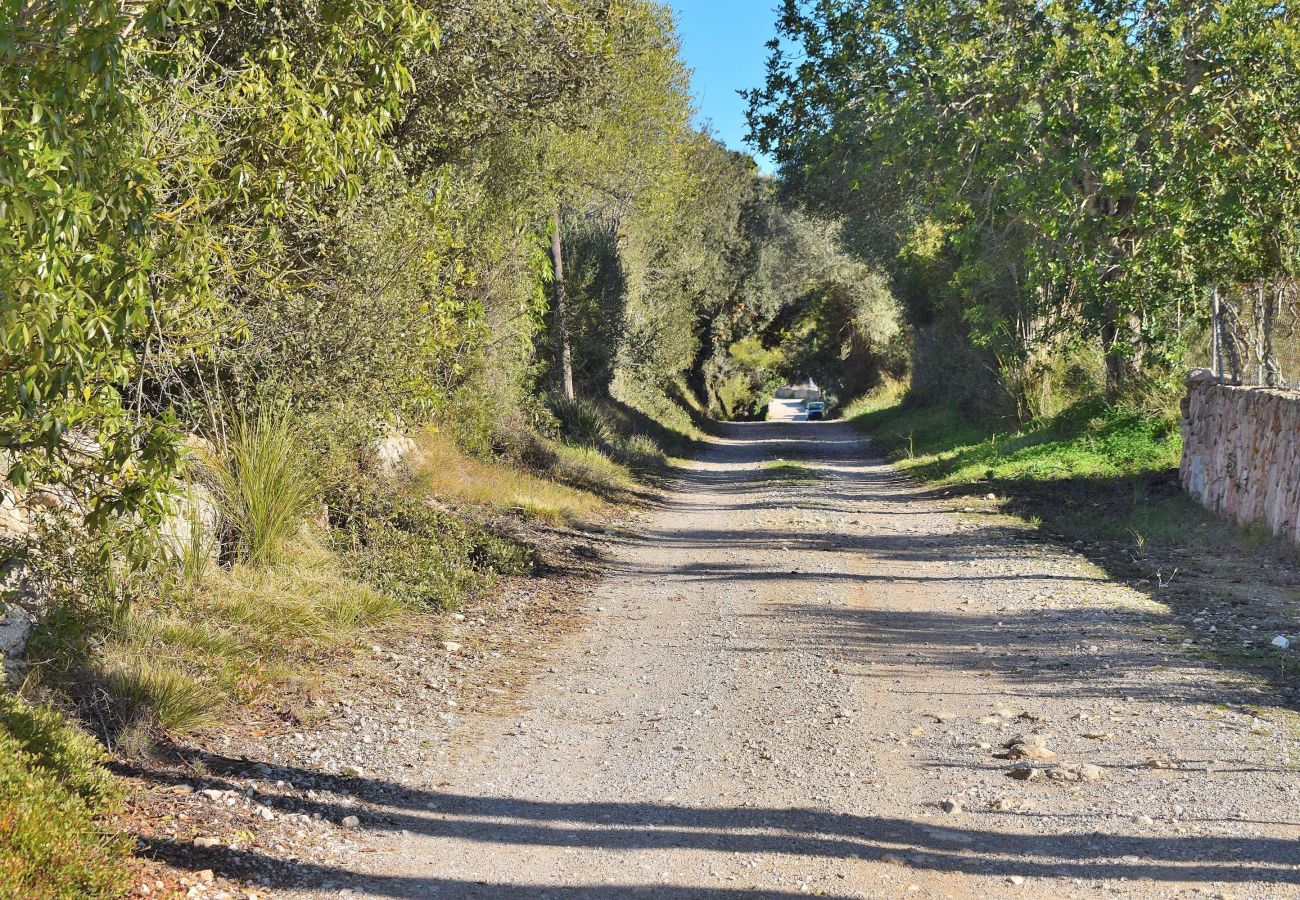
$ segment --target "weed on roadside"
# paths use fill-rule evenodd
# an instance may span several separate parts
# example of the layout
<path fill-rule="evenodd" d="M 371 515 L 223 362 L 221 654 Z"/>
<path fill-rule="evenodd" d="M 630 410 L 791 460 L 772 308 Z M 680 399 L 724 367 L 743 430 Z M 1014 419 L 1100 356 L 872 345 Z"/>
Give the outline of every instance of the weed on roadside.
<path fill-rule="evenodd" d="M 218 453 L 209 460 L 208 469 L 217 503 L 227 524 L 232 551 L 239 560 L 255 564 L 277 562 L 286 546 L 299 530 L 310 506 L 318 497 L 319 489 L 305 453 L 297 438 L 299 428 L 293 415 L 283 406 L 264 406 L 250 416 L 240 415 L 234 419 Z"/>

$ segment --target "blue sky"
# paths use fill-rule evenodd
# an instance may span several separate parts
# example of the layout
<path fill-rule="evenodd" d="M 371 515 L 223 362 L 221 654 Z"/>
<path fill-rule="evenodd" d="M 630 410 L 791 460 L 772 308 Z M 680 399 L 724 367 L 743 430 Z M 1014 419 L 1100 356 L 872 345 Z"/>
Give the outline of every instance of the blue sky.
<path fill-rule="evenodd" d="M 745 103 L 735 92 L 760 86 L 764 80 L 767 51 L 764 45 L 774 34 L 776 0 L 668 0 L 675 12 L 685 60 L 693 70 L 692 84 L 697 100 L 700 121 L 711 123 L 718 137 L 730 148 L 755 152 L 742 139 L 747 130 L 744 118 Z M 771 161 L 759 159 L 764 171 L 771 172 Z"/>

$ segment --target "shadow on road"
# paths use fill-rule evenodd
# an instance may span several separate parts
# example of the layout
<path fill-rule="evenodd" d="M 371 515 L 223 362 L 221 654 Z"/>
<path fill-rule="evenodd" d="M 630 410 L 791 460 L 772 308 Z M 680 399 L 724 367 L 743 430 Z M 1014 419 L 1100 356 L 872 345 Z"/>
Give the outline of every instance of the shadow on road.
<path fill-rule="evenodd" d="M 849 860 L 878 860 L 889 855 L 915 869 L 978 875 L 1199 882 L 1246 882 L 1300 885 L 1296 841 L 1236 838 L 1005 833 L 865 815 L 841 815 L 810 808 L 705 808 L 643 803 L 546 803 L 503 797 L 477 797 L 436 790 L 419 790 L 373 778 L 333 778 L 291 766 L 271 766 L 265 777 L 358 797 L 383 796 L 383 812 L 362 819 L 362 829 L 452 837 L 480 844 L 486 854 L 504 846 L 541 846 L 621 850 L 682 848 L 748 856 L 782 854 Z M 342 888 L 360 880 L 358 873 L 325 865 L 287 863 L 256 851 L 219 848 L 195 852 L 190 846 L 152 839 L 146 842 L 146 853 L 182 866 L 206 867 L 235 878 L 269 874 L 272 887 Z M 365 889 L 373 895 L 401 898 L 428 897 L 443 889 L 453 896 L 542 896 L 566 898 L 610 896 L 610 887 L 543 888 L 516 884 L 495 886 L 432 877 L 365 880 Z M 353 804 L 301 801 L 286 809 L 277 795 L 255 794 L 254 799 L 283 813 L 317 814 L 334 822 L 358 812 Z M 617 889 L 618 896 L 723 897 L 740 893 L 726 888 L 682 890 L 648 885 Z M 211 787 L 231 788 L 221 774 L 245 775 L 249 762 L 204 753 L 197 759 L 211 774 Z M 136 768 L 122 773 L 146 779 L 179 780 L 167 773 Z M 758 896 L 788 896 L 778 892 Z"/>

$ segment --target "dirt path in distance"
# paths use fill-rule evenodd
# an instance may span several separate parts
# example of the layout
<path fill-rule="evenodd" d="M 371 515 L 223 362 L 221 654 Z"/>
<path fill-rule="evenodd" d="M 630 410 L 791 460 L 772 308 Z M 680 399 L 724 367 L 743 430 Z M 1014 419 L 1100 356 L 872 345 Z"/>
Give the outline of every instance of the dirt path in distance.
<path fill-rule="evenodd" d="M 1297 896 L 1300 892 L 1300 797 L 1295 740 L 1264 688 L 1163 638 L 1169 611 L 1151 597 L 1113 581 L 1067 549 L 1034 541 L 1010 520 L 959 512 L 873 460 L 857 433 L 841 422 L 736 424 L 685 472 L 668 506 L 615 548 L 589 625 L 560 640 L 511 713 L 467 719 L 468 738 L 388 790 L 383 814 L 359 817 L 357 866 L 306 870 L 298 896 L 553 898 L 851 897 Z M 1016 765 L 1034 770 L 1024 781 L 1010 775 Z"/>

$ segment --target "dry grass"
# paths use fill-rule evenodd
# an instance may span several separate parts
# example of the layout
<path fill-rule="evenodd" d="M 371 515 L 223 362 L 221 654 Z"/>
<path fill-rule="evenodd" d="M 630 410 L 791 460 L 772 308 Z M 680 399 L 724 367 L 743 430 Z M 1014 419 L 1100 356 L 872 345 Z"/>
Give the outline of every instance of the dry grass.
<path fill-rule="evenodd" d="M 148 725 L 179 735 L 221 719 L 221 706 L 230 703 L 257 703 L 320 674 L 312 661 L 395 623 L 405 613 L 402 603 L 342 574 L 337 557 L 305 536 L 287 549 L 283 561 L 273 566 L 236 565 L 232 570 L 213 569 L 191 590 L 137 607 L 116 627 L 103 651 L 100 671 L 125 720 L 148 719 Z"/>
<path fill-rule="evenodd" d="M 437 498 L 454 503 L 476 505 L 499 511 L 514 512 L 526 518 L 557 525 L 572 524 L 598 517 L 607 507 L 607 502 L 597 495 L 522 471 L 507 464 L 468 457 L 458 450 L 450 438 L 430 429 L 417 437 L 418 455 L 415 467 L 422 488 Z M 583 476 L 594 484 L 607 483 L 613 476 L 607 459 L 601 466 L 594 451 L 565 448 L 571 451 L 565 455 L 568 467 L 582 470 Z"/>

